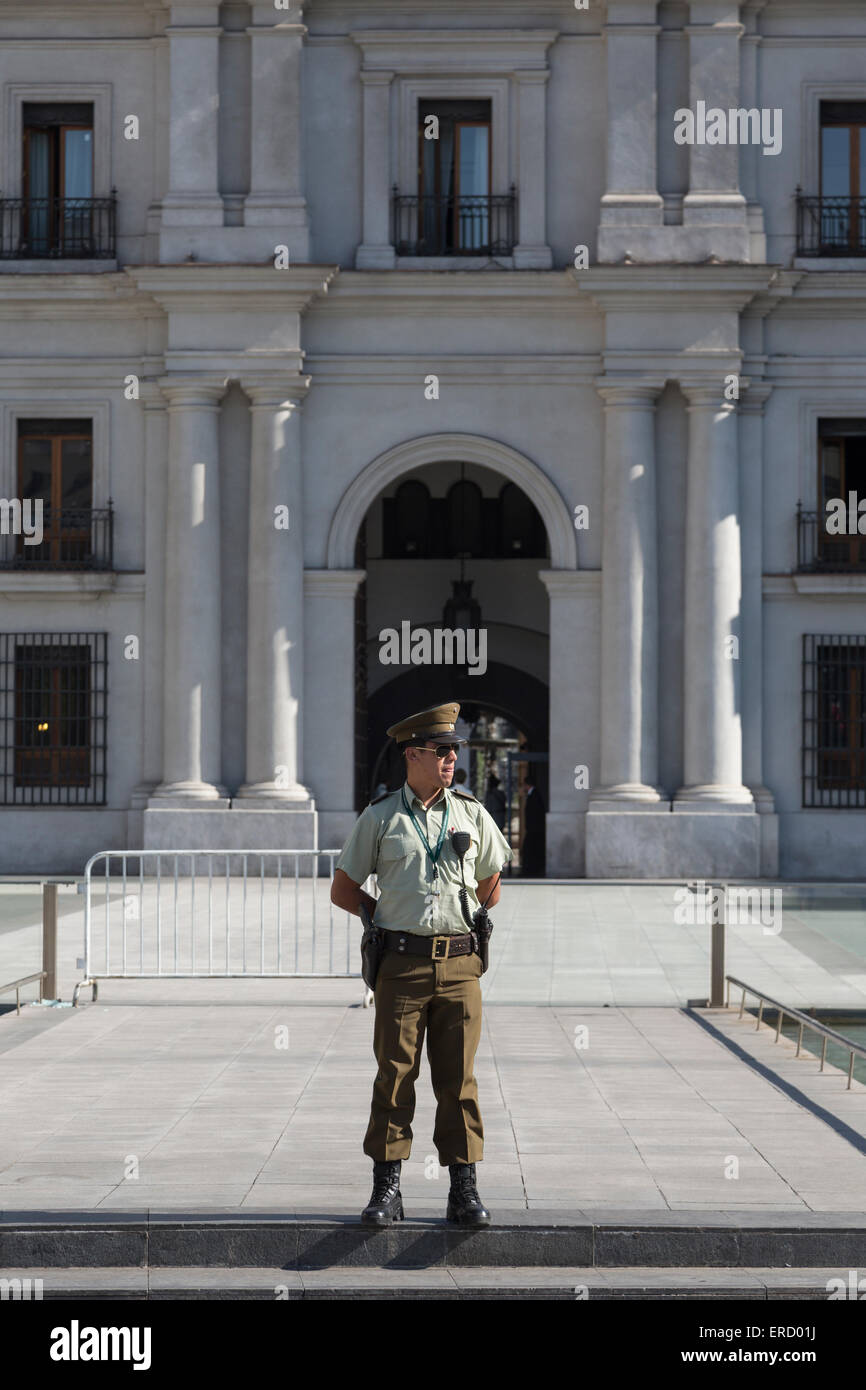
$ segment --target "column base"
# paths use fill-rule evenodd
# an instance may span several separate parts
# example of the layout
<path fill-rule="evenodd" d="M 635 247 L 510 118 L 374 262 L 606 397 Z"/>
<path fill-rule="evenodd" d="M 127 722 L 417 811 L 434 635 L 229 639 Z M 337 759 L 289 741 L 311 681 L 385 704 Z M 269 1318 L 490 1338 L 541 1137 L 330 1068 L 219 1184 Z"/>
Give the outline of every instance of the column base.
<path fill-rule="evenodd" d="M 315 810 L 315 803 L 309 790 L 298 782 L 285 787 L 278 786 L 271 781 L 251 784 L 245 784 L 239 788 L 232 800 L 232 809 L 264 809 L 272 806 L 275 809 L 298 810 Z"/>
<path fill-rule="evenodd" d="M 769 790 L 761 784 L 750 786 L 749 789 L 754 799 L 756 811 L 760 814 L 775 814 L 775 803 L 773 795 Z"/>
<path fill-rule="evenodd" d="M 671 808 L 675 812 L 679 811 L 724 813 L 730 810 L 736 812 L 748 807 L 754 811 L 754 801 L 751 791 L 744 785 L 727 785 L 715 784 L 698 784 L 683 786 L 676 792 Z"/>
<path fill-rule="evenodd" d="M 667 801 L 660 789 L 642 783 L 620 783 L 595 789 L 590 795 L 589 808 L 596 812 L 619 811 L 619 810 L 636 812 L 665 810 L 669 809 Z"/>
<path fill-rule="evenodd" d="M 758 877 L 761 865 L 761 818 L 756 815 L 753 808 L 716 814 L 700 811 L 691 814 L 686 810 L 675 816 L 664 810 L 655 813 L 627 811 L 597 813 L 591 806 L 586 816 L 586 877 L 591 878 L 671 878 Z"/>
<path fill-rule="evenodd" d="M 395 248 L 391 245 L 362 244 L 357 249 L 355 264 L 355 269 L 393 269 L 396 262 L 396 255 Z"/>
<path fill-rule="evenodd" d="M 223 226 L 224 208 L 222 199 L 219 195 L 169 194 L 163 198 L 161 206 L 162 218 L 162 225 L 166 227 L 182 227 Z"/>
<path fill-rule="evenodd" d="M 173 808 L 186 806 L 219 809 L 228 807 L 230 803 L 225 787 L 200 781 L 189 780 L 175 783 L 162 783 L 155 787 L 147 802 L 147 807 L 160 807 Z"/>
<path fill-rule="evenodd" d="M 551 248 L 545 245 L 523 245 L 519 244 L 514 247 L 513 254 L 513 268 L 518 269 L 526 269 L 547 270 L 552 268 L 553 261 Z"/>

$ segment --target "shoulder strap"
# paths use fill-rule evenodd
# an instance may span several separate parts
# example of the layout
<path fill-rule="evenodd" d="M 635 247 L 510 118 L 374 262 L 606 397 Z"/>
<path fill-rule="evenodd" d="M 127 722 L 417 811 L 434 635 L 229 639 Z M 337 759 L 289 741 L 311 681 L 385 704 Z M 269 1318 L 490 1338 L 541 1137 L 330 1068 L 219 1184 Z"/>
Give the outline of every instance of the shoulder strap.
<path fill-rule="evenodd" d="M 474 794 L 467 790 L 460 788 L 453 787 L 448 789 L 454 794 L 468 800 L 477 802 L 477 799 Z"/>

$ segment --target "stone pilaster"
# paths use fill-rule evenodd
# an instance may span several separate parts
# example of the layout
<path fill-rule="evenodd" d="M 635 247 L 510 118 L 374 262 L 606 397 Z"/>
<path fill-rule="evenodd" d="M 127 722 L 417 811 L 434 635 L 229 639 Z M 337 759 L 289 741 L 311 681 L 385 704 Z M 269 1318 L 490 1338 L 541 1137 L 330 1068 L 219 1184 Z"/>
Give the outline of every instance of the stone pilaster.
<path fill-rule="evenodd" d="M 218 188 L 219 39 L 222 31 L 219 22 L 219 4 L 206 0 L 183 0 L 172 5 L 166 33 L 170 48 L 169 189 L 162 202 L 162 223 L 167 227 L 223 226 L 223 204 Z"/>
<path fill-rule="evenodd" d="M 758 813 L 773 814 L 775 799 L 763 783 L 762 729 L 763 719 L 763 491 L 764 457 L 763 442 L 764 406 L 772 391 L 771 386 L 756 381 L 746 389 L 737 407 L 739 422 L 740 502 L 742 566 L 742 644 L 743 656 L 741 686 L 743 737 L 743 781 L 752 793 Z"/>
<path fill-rule="evenodd" d="M 256 0 L 252 7 L 253 25 L 246 30 L 250 38 L 252 83 L 250 190 L 243 205 L 245 226 L 272 226 L 279 229 L 279 240 L 288 246 L 292 262 L 309 260 L 309 232 L 302 176 L 301 69 L 303 42 L 307 30 L 302 21 L 301 4 L 293 5 L 291 10 L 275 10 L 272 0 Z"/>
<path fill-rule="evenodd" d="M 154 382 L 142 382 L 141 387 L 141 402 L 144 413 L 144 462 L 145 572 L 144 629 L 142 634 L 143 734 L 141 761 L 141 780 L 132 793 L 130 806 L 140 811 L 163 777 L 162 747 L 164 708 L 164 650 L 167 490 L 167 429 L 166 398 Z"/>
<path fill-rule="evenodd" d="M 363 224 L 362 243 L 356 254 L 356 267 L 360 269 L 391 269 L 397 260 L 391 240 L 391 170 L 389 118 L 393 72 L 362 70 L 360 75 L 363 89 Z"/>
<path fill-rule="evenodd" d="M 601 201 L 598 253 L 600 262 L 618 262 L 634 244 L 641 248 L 646 229 L 663 227 L 663 200 L 657 189 L 657 39 L 659 32 L 656 0 L 609 0 L 604 34 L 607 75 L 607 156 L 606 189 Z"/>
<path fill-rule="evenodd" d="M 740 145 L 729 141 L 712 144 L 696 138 L 689 148 L 689 190 L 683 201 L 683 228 L 712 229 L 707 251 L 726 261 L 747 261 L 750 253 L 745 200 L 739 186 Z M 727 112 L 740 107 L 740 77 L 739 42 L 745 28 L 739 20 L 739 0 L 690 0 L 690 23 L 688 27 L 690 79 L 690 108 L 696 116 L 696 127 L 703 127 L 697 117 L 699 101 L 708 112 L 714 109 L 723 111 L 727 135 Z"/>
<path fill-rule="evenodd" d="M 518 71 L 515 75 L 518 97 L 518 145 L 519 155 L 518 240 L 513 253 L 515 269 L 549 269 L 552 265 L 552 252 L 546 241 L 546 87 L 549 71 Z"/>

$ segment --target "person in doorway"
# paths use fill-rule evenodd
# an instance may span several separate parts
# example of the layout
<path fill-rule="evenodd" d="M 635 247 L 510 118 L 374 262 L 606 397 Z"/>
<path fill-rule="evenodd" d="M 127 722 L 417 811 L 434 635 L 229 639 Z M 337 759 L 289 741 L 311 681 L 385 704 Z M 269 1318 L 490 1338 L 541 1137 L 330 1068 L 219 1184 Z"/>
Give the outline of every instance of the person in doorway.
<path fill-rule="evenodd" d="M 485 808 L 490 814 L 499 829 L 504 831 L 506 815 L 506 799 L 501 787 L 499 778 L 495 772 L 491 772 L 488 776 L 487 789 L 484 804 Z"/>
<path fill-rule="evenodd" d="M 480 961 L 476 939 L 461 911 L 459 891 L 465 878 L 470 916 L 485 899 L 491 907 L 500 898 L 496 876 L 513 853 L 491 818 L 471 792 L 451 785 L 461 739 L 454 734 L 459 705 L 451 702 L 412 715 L 386 730 L 402 750 L 406 772 L 405 784 L 364 808 L 336 864 L 330 899 L 339 907 L 357 914 L 362 901 L 387 940 L 375 984 L 374 1050 L 378 1065 L 363 1152 L 373 1160 L 374 1186 L 361 1222 L 382 1227 L 404 1218 L 399 1172 L 411 1151 L 416 1082 L 425 1035 L 437 1110 L 433 1138 L 441 1166 L 450 1168 L 447 1220 L 469 1226 L 489 1226 L 490 1216 L 477 1194 L 476 1163 L 483 1159 L 483 1129 L 473 1065 L 481 1031 Z M 470 846 L 461 865 L 448 831 L 469 832 Z M 381 896 L 376 901 L 359 887 L 375 871 Z"/>
<path fill-rule="evenodd" d="M 543 877 L 545 872 L 545 806 L 533 775 L 530 771 L 525 778 L 525 792 L 524 815 L 525 832 L 521 848 L 521 873 L 523 877 Z"/>

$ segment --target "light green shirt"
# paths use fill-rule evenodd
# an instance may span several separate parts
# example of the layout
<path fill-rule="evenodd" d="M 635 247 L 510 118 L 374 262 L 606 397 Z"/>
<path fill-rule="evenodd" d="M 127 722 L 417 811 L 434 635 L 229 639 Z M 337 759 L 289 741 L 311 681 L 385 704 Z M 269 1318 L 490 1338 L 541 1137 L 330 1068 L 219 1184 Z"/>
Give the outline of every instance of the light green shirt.
<path fill-rule="evenodd" d="M 453 788 L 443 789 L 426 810 L 407 781 L 402 788 L 366 806 L 350 835 L 335 866 L 359 885 L 375 872 L 380 894 L 375 913 L 375 924 L 386 929 L 425 935 L 461 934 L 469 931 L 461 912 L 458 892 L 462 883 L 459 859 L 451 841 L 451 830 L 468 831 L 472 840 L 462 862 L 470 916 L 480 904 L 476 893 L 477 883 L 498 872 L 514 853 L 492 818 L 476 798 L 457 793 Z M 449 817 L 441 852 L 437 862 L 440 892 L 437 900 L 429 891 L 434 869 L 421 836 L 403 806 L 402 791 L 434 852 L 448 801 Z"/>

